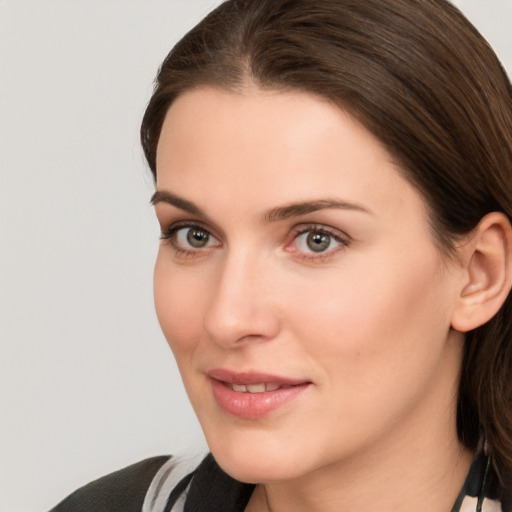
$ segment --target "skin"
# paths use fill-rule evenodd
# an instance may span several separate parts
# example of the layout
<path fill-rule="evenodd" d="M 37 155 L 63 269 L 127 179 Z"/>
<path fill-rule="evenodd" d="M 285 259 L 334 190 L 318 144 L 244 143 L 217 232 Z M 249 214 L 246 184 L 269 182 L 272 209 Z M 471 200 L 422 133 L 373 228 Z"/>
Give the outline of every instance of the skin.
<path fill-rule="evenodd" d="M 380 511 L 449 511 L 462 484 L 472 456 L 458 444 L 455 426 L 455 404 L 464 335 L 451 328 L 451 318 L 466 278 L 463 266 L 442 256 L 433 241 L 422 196 L 401 175 L 398 167 L 378 140 L 348 114 L 324 100 L 302 92 L 276 92 L 249 87 L 236 94 L 206 87 L 185 93 L 173 103 L 164 122 L 157 153 L 157 192 L 168 193 L 190 202 L 170 204 L 162 195 L 154 197 L 156 213 L 164 235 L 181 223 L 160 245 L 154 276 L 155 303 L 160 324 L 177 361 L 188 394 L 213 455 L 224 470 L 239 480 L 258 483 L 247 511 L 374 511 L 376 502 Z M 215 401 L 207 372 L 215 368 L 270 373 L 311 383 L 298 397 L 261 419 L 243 419 L 225 413 Z M 291 204 L 330 199 L 350 204 L 303 213 L 291 210 L 285 218 L 268 220 L 268 211 Z M 197 225 L 211 237 L 202 249 L 189 246 L 190 223 Z M 326 251 L 314 252 L 307 243 L 307 235 L 324 231 L 329 243 Z"/>

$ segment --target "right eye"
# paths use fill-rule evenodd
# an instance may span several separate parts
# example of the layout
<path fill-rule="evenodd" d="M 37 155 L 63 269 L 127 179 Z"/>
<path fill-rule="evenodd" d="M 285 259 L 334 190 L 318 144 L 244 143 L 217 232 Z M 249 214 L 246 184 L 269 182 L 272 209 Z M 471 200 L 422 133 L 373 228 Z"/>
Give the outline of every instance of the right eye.
<path fill-rule="evenodd" d="M 216 238 L 212 236 L 210 232 L 203 227 L 198 225 L 179 225 L 175 226 L 171 226 L 169 230 L 161 235 L 162 240 L 169 240 L 178 253 L 191 253 L 215 246 L 220 246 L 220 242 Z"/>

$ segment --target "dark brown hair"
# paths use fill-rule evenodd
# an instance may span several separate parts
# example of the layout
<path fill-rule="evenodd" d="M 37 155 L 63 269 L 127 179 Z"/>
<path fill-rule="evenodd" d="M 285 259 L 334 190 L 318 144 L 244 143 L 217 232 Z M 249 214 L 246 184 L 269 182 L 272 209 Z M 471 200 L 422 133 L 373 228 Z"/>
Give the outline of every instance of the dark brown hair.
<path fill-rule="evenodd" d="M 486 213 L 499 210 L 512 219 L 512 88 L 504 70 L 487 42 L 455 7 L 444 0 L 229 0 L 221 5 L 194 28 L 175 46 L 162 64 L 141 128 L 142 143 L 149 166 L 156 178 L 156 151 L 163 121 L 169 107 L 179 94 L 196 87 L 206 85 L 240 91 L 249 81 L 263 88 L 303 90 L 325 97 L 353 115 L 384 144 L 399 164 L 405 177 L 421 192 L 428 206 L 434 237 L 442 250 L 449 255 L 460 236 L 469 233 Z M 487 439 L 496 468 L 503 481 L 512 481 L 512 298 L 510 294 L 500 312 L 485 325 L 467 334 L 458 401 L 458 438 L 472 449 L 483 434 Z"/>

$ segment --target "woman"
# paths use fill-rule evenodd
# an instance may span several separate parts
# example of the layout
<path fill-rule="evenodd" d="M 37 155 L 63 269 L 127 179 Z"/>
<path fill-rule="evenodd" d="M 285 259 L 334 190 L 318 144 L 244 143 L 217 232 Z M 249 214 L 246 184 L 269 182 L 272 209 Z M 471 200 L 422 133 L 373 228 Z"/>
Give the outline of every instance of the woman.
<path fill-rule="evenodd" d="M 163 234 L 155 269 L 155 301 L 159 321 L 176 358 L 188 394 L 212 452 L 193 473 L 172 457 L 151 459 L 100 480 L 78 491 L 53 510 L 275 511 L 430 510 L 510 512 L 512 481 L 512 225 L 512 87 L 493 52 L 467 20 L 445 0 L 228 0 L 208 16 L 178 43 L 163 63 L 142 124 L 142 143 L 157 186 L 152 200 Z"/>

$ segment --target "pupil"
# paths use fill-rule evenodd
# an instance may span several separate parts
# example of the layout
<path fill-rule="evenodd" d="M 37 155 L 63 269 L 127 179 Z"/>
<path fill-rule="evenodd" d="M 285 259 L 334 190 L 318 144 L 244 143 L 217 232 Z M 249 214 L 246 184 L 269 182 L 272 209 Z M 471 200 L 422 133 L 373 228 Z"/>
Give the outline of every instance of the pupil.
<path fill-rule="evenodd" d="M 328 248 L 330 243 L 330 236 L 322 233 L 310 233 L 307 238 L 307 244 L 310 249 L 315 252 L 321 252 Z"/>
<path fill-rule="evenodd" d="M 187 240 L 189 244 L 193 247 L 198 248 L 204 247 L 207 243 L 209 239 L 209 235 L 205 231 L 198 229 L 190 229 L 187 234 Z"/>

